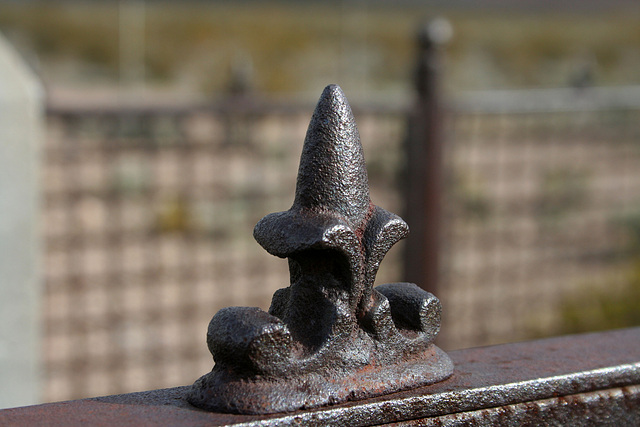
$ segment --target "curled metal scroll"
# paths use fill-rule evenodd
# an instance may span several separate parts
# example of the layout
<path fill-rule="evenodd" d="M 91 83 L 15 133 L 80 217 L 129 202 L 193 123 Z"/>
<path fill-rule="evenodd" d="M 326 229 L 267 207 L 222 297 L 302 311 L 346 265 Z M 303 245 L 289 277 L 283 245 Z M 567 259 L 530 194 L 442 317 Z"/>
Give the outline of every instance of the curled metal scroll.
<path fill-rule="evenodd" d="M 375 396 L 443 381 L 452 374 L 453 364 L 447 355 L 433 344 L 440 327 L 441 304 L 436 297 L 411 283 L 395 283 L 372 287 L 381 261 L 389 249 L 408 234 L 408 226 L 400 217 L 372 204 L 361 142 L 351 109 L 341 89 L 333 84 L 324 90 L 309 125 L 301 157 L 294 203 L 288 211 L 268 214 L 254 228 L 254 238 L 271 254 L 288 259 L 291 285 L 275 292 L 268 314 L 258 308 L 231 307 L 220 310 L 209 323 L 207 343 L 215 362 L 213 370 L 196 381 L 189 396 L 191 404 L 206 410 L 247 414 L 261 414 L 305 409 Z"/>

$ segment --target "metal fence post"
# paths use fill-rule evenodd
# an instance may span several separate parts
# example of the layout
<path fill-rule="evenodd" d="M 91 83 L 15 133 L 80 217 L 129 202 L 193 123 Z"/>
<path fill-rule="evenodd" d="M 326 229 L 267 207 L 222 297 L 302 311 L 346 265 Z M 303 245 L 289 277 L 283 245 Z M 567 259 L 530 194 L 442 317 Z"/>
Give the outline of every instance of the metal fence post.
<path fill-rule="evenodd" d="M 432 293 L 437 294 L 440 263 L 439 258 L 441 235 L 443 152 L 443 131 L 442 122 L 443 118 L 441 93 L 442 48 L 451 35 L 451 26 L 445 19 L 435 19 L 420 29 L 418 36 L 418 58 L 415 77 L 416 105 L 409 118 L 408 136 L 405 149 L 406 161 L 405 184 L 405 210 L 404 214 L 411 229 L 411 234 L 405 245 L 404 267 L 405 280 L 412 282 Z"/>

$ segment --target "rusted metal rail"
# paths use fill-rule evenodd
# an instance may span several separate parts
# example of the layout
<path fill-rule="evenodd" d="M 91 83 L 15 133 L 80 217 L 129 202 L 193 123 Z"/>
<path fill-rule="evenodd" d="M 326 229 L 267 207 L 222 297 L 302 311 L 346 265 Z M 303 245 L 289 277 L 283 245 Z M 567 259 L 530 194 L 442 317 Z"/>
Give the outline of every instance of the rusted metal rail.
<path fill-rule="evenodd" d="M 193 407 L 185 400 L 190 387 L 183 387 L 10 409 L 0 411 L 0 425 L 180 425 L 185 426 L 218 425 L 312 425 L 361 426 L 394 423 L 401 425 L 483 425 L 532 423 L 538 425 L 640 425 L 640 328 L 628 329 L 461 350 L 449 353 L 456 367 L 452 377 L 438 384 L 385 396 L 312 410 L 269 415 L 249 416 L 204 412 Z"/>

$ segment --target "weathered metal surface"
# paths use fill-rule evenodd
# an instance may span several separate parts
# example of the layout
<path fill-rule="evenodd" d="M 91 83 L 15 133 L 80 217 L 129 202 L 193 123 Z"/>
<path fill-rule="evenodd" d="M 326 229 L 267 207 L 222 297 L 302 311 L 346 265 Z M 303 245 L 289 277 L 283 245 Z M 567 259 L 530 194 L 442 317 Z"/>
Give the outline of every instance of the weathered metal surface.
<path fill-rule="evenodd" d="M 635 425 L 640 413 L 638 398 L 640 382 L 640 328 L 570 336 L 528 342 L 454 351 L 450 355 L 456 366 L 453 376 L 444 381 L 430 386 L 360 401 L 345 403 L 326 408 L 291 413 L 255 416 L 216 413 L 197 410 L 186 402 L 190 387 L 184 387 L 11 409 L 0 411 L 0 425 L 28 425 L 33 426 L 56 425 L 74 426 L 85 425 L 170 425 L 193 426 L 245 425 L 268 426 L 301 425 L 363 426 L 410 421 L 418 425 L 460 425 L 465 420 L 474 425 L 520 425 L 519 421 L 533 425 L 577 425 L 594 420 L 590 425 Z"/>
<path fill-rule="evenodd" d="M 292 285 L 275 293 L 268 313 L 256 308 L 232 307 L 221 310 L 212 318 L 207 335 L 207 343 L 215 361 L 214 369 L 194 384 L 189 400 L 193 405 L 207 410 L 248 414 L 261 414 L 290 411 L 367 398 L 434 383 L 449 377 L 454 369 L 449 357 L 433 344 L 440 327 L 440 302 L 431 294 L 410 283 L 394 283 L 372 288 L 381 261 L 389 249 L 408 234 L 408 226 L 401 218 L 371 203 L 363 151 L 354 117 L 343 93 L 337 85 L 325 88 L 311 120 L 302 151 L 294 203 L 288 211 L 267 215 L 255 226 L 254 237 L 271 254 L 288 259 Z"/>
<path fill-rule="evenodd" d="M 430 418 L 400 422 L 385 425 L 402 426 L 492 426 L 520 426 L 524 425 L 565 426 L 577 427 L 582 426 L 640 426 L 640 386 L 630 386 L 604 390 L 497 407 Z"/>

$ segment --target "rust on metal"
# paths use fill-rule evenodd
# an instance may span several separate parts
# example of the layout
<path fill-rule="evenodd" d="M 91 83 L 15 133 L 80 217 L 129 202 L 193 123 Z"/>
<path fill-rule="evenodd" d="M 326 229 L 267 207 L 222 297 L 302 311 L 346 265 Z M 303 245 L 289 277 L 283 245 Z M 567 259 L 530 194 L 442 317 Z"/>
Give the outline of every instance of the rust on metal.
<path fill-rule="evenodd" d="M 267 215 L 254 228 L 254 237 L 270 254 L 289 259 L 290 285 L 275 292 L 268 314 L 258 308 L 232 307 L 219 310 L 210 323 L 206 341 L 215 361 L 214 369 L 194 384 L 188 401 L 205 410 L 246 414 L 263 414 L 298 410 L 362 399 L 431 384 L 444 380 L 452 374 L 453 366 L 449 357 L 433 343 L 440 327 L 440 302 L 435 296 L 410 283 L 394 283 L 373 287 L 379 265 L 389 248 L 408 234 L 408 225 L 399 217 L 371 203 L 362 146 L 352 111 L 341 89 L 331 84 L 323 92 L 311 120 L 302 150 L 294 202 L 288 211 Z"/>

